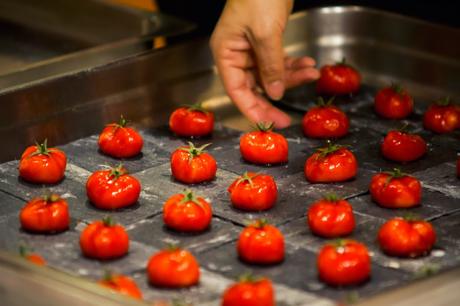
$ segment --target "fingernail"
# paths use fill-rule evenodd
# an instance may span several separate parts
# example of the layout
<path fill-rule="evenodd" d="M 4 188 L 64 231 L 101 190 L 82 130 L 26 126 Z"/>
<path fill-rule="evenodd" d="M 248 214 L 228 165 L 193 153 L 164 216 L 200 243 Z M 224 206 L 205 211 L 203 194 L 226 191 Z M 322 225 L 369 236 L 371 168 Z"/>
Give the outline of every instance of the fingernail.
<path fill-rule="evenodd" d="M 273 82 L 268 84 L 267 93 L 271 99 L 275 100 L 279 100 L 283 97 L 284 93 L 284 83 L 280 81 L 275 81 Z"/>

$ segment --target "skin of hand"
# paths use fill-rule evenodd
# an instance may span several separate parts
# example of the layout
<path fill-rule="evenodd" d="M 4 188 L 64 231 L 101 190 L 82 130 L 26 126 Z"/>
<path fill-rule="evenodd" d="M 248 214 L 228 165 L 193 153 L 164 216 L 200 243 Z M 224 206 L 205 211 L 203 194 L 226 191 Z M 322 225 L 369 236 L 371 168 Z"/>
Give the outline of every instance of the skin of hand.
<path fill-rule="evenodd" d="M 315 62 L 311 57 L 296 58 L 285 56 L 282 44 L 283 33 L 293 5 L 293 0 L 228 0 L 212 36 L 210 43 L 215 62 L 227 93 L 243 114 L 253 122 L 274 122 L 277 129 L 289 126 L 290 118 L 287 114 L 276 108 L 261 95 L 261 87 L 272 100 L 281 100 L 286 88 L 293 87 L 319 78 L 319 71 L 314 68 Z"/>

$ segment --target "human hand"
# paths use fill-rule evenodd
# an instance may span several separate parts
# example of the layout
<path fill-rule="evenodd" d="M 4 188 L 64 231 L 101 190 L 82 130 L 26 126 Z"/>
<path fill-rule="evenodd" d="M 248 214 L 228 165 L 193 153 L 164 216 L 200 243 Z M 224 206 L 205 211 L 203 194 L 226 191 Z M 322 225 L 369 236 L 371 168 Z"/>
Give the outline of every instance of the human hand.
<path fill-rule="evenodd" d="M 269 97 L 274 100 L 281 99 L 286 88 L 293 87 L 316 79 L 320 76 L 318 70 L 314 68 L 315 62 L 311 57 L 296 58 L 285 56 L 282 44 L 282 38 L 286 23 L 292 8 L 293 0 L 228 0 L 211 39 L 211 47 L 215 61 L 227 93 L 244 115 L 254 122 L 274 122 L 277 128 L 287 127 L 290 123 L 290 116 L 273 106 L 262 96 L 258 87 L 262 88 Z"/>

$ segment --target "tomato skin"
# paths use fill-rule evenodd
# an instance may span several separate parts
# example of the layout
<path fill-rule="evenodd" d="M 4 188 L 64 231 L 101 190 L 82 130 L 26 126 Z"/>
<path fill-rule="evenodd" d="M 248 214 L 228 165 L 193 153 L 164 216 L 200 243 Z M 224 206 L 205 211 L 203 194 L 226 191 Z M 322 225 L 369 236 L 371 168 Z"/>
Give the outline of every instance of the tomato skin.
<path fill-rule="evenodd" d="M 169 126 L 172 132 L 179 136 L 184 137 L 199 137 L 206 136 L 212 133 L 214 125 L 214 116 L 212 112 L 205 112 L 197 110 L 192 109 L 187 107 L 182 107 L 175 110 L 171 115 L 169 119 Z"/>
<path fill-rule="evenodd" d="M 344 95 L 357 92 L 359 90 L 361 83 L 361 77 L 358 71 L 352 67 L 345 64 L 340 63 L 333 65 L 327 65 L 323 66 L 320 70 L 321 75 L 317 82 L 316 89 L 317 94 L 323 94 L 332 96 L 339 95 Z"/>
<path fill-rule="evenodd" d="M 378 235 L 379 244 L 382 250 L 388 255 L 402 257 L 417 257 L 428 253 L 432 248 L 436 240 L 436 234 L 432 225 L 428 222 L 421 220 L 410 221 L 399 217 L 396 217 L 386 222 L 380 229 Z"/>
<path fill-rule="evenodd" d="M 399 131 L 390 131 L 385 137 L 381 145 L 381 151 L 383 156 L 388 159 L 399 162 L 407 162 L 414 161 L 420 158 L 426 154 L 427 150 L 427 144 L 421 136 L 413 134 L 406 133 Z"/>
<path fill-rule="evenodd" d="M 70 219 L 67 201 L 54 194 L 49 197 L 43 197 L 35 198 L 28 202 L 21 210 L 19 215 L 22 228 L 28 231 L 42 233 L 53 233 L 65 231 L 69 228 Z"/>
<path fill-rule="evenodd" d="M 442 105 L 432 104 L 424 114 L 423 123 L 425 128 L 439 134 L 445 133 L 449 133 L 453 131 L 460 126 L 460 114 L 454 105 Z"/>
<path fill-rule="evenodd" d="M 80 236 L 80 247 L 83 254 L 87 257 L 102 260 L 107 260 L 119 258 L 127 254 L 129 249 L 129 237 L 125 230 L 121 225 L 111 224 L 104 220 L 105 221 L 95 221 L 87 226 L 82 232 Z"/>
<path fill-rule="evenodd" d="M 355 221 L 352 207 L 347 200 L 340 200 L 332 201 L 325 198 L 314 203 L 308 210 L 307 217 L 308 225 L 313 233 L 319 236 L 329 238 L 333 238 L 345 236 L 351 234 L 355 227 Z"/>
<path fill-rule="evenodd" d="M 183 183 L 190 184 L 194 184 L 213 180 L 215 177 L 217 169 L 217 164 L 214 158 L 209 153 L 202 153 L 191 158 L 191 153 L 187 152 L 190 147 L 186 147 L 184 146 L 173 152 L 171 156 L 171 171 L 174 178 Z"/>
<path fill-rule="evenodd" d="M 318 106 L 310 109 L 304 116 L 302 120 L 302 129 L 305 136 L 313 138 L 339 138 L 348 134 L 349 126 L 349 120 L 346 114 L 337 107 L 335 106 Z"/>
<path fill-rule="evenodd" d="M 240 139 L 240 151 L 243 159 L 251 163 L 265 165 L 278 164 L 288 162 L 288 143 L 285 137 L 281 134 L 270 131 L 255 131 L 244 134 Z"/>
<path fill-rule="evenodd" d="M 31 253 L 27 255 L 26 254 L 25 259 L 39 266 L 45 266 L 46 264 L 46 263 L 45 259 L 41 256 L 37 254 L 33 253 Z"/>
<path fill-rule="evenodd" d="M 135 282 L 130 278 L 124 275 L 118 274 L 110 274 L 108 277 L 98 281 L 98 284 L 121 294 L 129 296 L 136 299 L 142 299 L 142 293 Z"/>
<path fill-rule="evenodd" d="M 399 92 L 392 86 L 381 89 L 376 95 L 374 102 L 374 109 L 377 114 L 382 117 L 388 119 L 402 119 L 406 117 L 412 113 L 413 109 L 413 100 L 411 96 L 402 88 Z"/>
<path fill-rule="evenodd" d="M 260 280 L 252 281 L 241 281 L 227 288 L 222 297 L 222 306 L 275 306 L 274 292 L 272 284 L 270 280 L 265 278 Z"/>
<path fill-rule="evenodd" d="M 238 178 L 229 186 L 228 191 L 230 194 L 232 204 L 235 208 L 247 211 L 261 211 L 270 209 L 275 205 L 278 193 L 277 186 L 273 177 L 269 175 L 259 174 L 249 172 Z M 246 175 L 248 179 L 244 179 Z"/>
<path fill-rule="evenodd" d="M 160 287 L 175 288 L 181 288 L 193 286 L 199 283 L 200 274 L 199 265 L 194 256 L 188 251 L 180 249 L 174 249 L 172 250 L 163 250 L 153 255 L 148 262 L 147 271 L 149 280 L 152 285 Z"/>
<path fill-rule="evenodd" d="M 312 183 L 317 183 L 340 182 L 350 180 L 356 176 L 358 167 L 357 161 L 353 153 L 345 148 L 341 148 L 336 151 L 325 156 L 321 156 L 320 152 L 317 152 L 307 159 L 304 170 L 305 176 L 308 181 Z"/>
<path fill-rule="evenodd" d="M 22 154 L 19 164 L 19 176 L 28 182 L 40 184 L 54 184 L 60 182 L 64 177 L 67 161 L 65 153 L 57 148 L 51 148 L 47 149 L 49 155 L 43 154 L 39 154 L 33 155 L 40 150 L 38 146 L 29 146 Z"/>
<path fill-rule="evenodd" d="M 340 246 L 329 244 L 325 245 L 320 251 L 318 256 L 317 263 L 320 279 L 326 283 L 333 286 L 341 286 L 356 285 L 365 281 L 370 277 L 371 267 L 370 257 L 366 246 L 358 242 L 351 240 L 344 240 Z"/>
<path fill-rule="evenodd" d="M 284 259 L 284 237 L 280 231 L 274 226 L 266 224 L 261 221 L 255 223 L 244 228 L 239 237 L 237 245 L 237 249 L 240 259 L 246 262 L 256 264 L 274 264 L 282 262 Z"/>
<path fill-rule="evenodd" d="M 212 209 L 209 203 L 201 197 L 198 197 L 194 200 L 189 200 L 182 202 L 187 195 L 181 194 L 176 194 L 169 198 L 165 203 L 163 207 L 163 221 L 168 227 L 180 232 L 198 232 L 206 230 L 210 225 L 212 217 Z"/>
<path fill-rule="evenodd" d="M 415 178 L 411 176 L 405 175 L 401 177 L 393 177 L 389 182 L 391 175 L 387 173 L 380 173 L 373 176 L 370 185 L 369 190 L 373 200 L 383 207 L 390 208 L 408 208 L 417 206 L 420 204 L 422 188 L 420 182 Z"/>
<path fill-rule="evenodd" d="M 117 158 L 126 158 L 133 157 L 139 154 L 143 147 L 143 139 L 141 135 L 133 128 L 113 123 L 106 126 L 101 133 L 98 140 L 98 144 L 101 151 L 107 155 Z"/>
<path fill-rule="evenodd" d="M 86 185 L 87 196 L 93 205 L 99 209 L 110 210 L 124 208 L 135 204 L 140 196 L 141 186 L 137 179 L 127 174 L 125 168 L 119 168 L 119 174 L 114 174 L 115 169 L 109 170 L 103 170 L 95 171 L 88 179 Z"/>

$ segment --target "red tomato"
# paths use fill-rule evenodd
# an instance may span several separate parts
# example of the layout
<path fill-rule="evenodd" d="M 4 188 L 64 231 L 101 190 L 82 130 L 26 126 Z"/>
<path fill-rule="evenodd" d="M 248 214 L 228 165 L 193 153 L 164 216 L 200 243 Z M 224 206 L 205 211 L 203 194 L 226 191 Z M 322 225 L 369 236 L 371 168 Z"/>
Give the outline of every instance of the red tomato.
<path fill-rule="evenodd" d="M 449 98 L 445 98 L 432 104 L 424 114 L 423 123 L 425 128 L 434 132 L 439 133 L 448 133 L 460 127 L 460 113 L 457 107 L 451 103 Z"/>
<path fill-rule="evenodd" d="M 44 258 L 38 254 L 34 253 L 30 253 L 28 249 L 24 246 L 20 246 L 19 249 L 20 256 L 27 260 L 28 261 L 35 264 L 39 266 L 45 266 L 46 264 L 46 262 Z"/>
<path fill-rule="evenodd" d="M 179 136 L 186 137 L 199 137 L 208 135 L 212 133 L 214 124 L 214 116 L 212 112 L 206 111 L 200 103 L 194 105 L 186 107 L 182 107 L 175 110 L 171 115 L 169 119 L 169 126 L 172 132 L 173 132 Z"/>
<path fill-rule="evenodd" d="M 350 180 L 356 176 L 358 167 L 356 158 L 355 158 L 354 154 L 344 147 L 339 145 L 334 145 L 329 142 L 327 147 L 320 148 L 311 156 L 306 161 L 304 170 L 306 178 L 309 182 L 316 183 L 338 182 Z"/>
<path fill-rule="evenodd" d="M 142 299 L 142 293 L 135 282 L 130 278 L 124 275 L 118 274 L 107 273 L 103 279 L 98 281 L 98 284 L 110 289 L 121 294 L 129 296 L 136 299 Z"/>
<path fill-rule="evenodd" d="M 420 205 L 422 187 L 420 182 L 415 178 L 403 173 L 399 169 L 395 169 L 391 172 L 384 172 L 374 175 L 371 181 L 369 189 L 373 200 L 383 207 L 392 208 L 408 208 Z"/>
<path fill-rule="evenodd" d="M 284 163 L 288 161 L 288 143 L 284 136 L 272 131 L 273 123 L 268 124 L 262 123 L 258 123 L 257 126 L 258 130 L 256 131 L 247 133 L 242 136 L 240 140 L 240 151 L 243 158 L 247 161 L 256 164 L 261 164 L 266 165 Z"/>
<path fill-rule="evenodd" d="M 411 96 L 401 86 L 397 85 L 392 85 L 392 86 L 383 88 L 377 93 L 375 97 L 374 108 L 377 114 L 384 118 L 391 119 L 402 119 L 406 117 L 412 113 L 413 109 L 413 101 Z"/>
<path fill-rule="evenodd" d="M 272 176 L 249 172 L 245 172 L 244 174 L 233 182 L 228 189 L 231 199 L 232 204 L 236 208 L 247 211 L 261 211 L 270 209 L 276 203 L 277 197 L 277 186 Z"/>
<path fill-rule="evenodd" d="M 408 219 L 397 217 L 386 222 L 380 229 L 378 235 L 378 239 L 380 246 L 385 253 L 392 256 L 407 257 L 415 257 L 423 255 L 429 252 L 432 248 L 436 240 L 436 235 L 434 229 L 430 223 L 422 220 Z"/>
<path fill-rule="evenodd" d="M 420 158 L 427 153 L 427 144 L 421 136 L 414 134 L 410 134 L 402 131 L 398 131 L 394 130 L 389 132 L 385 137 L 381 145 L 381 151 L 383 156 L 388 159 L 399 162 L 407 162 L 414 161 Z"/>
<path fill-rule="evenodd" d="M 307 215 L 309 227 L 314 234 L 324 237 L 329 238 L 339 237 L 349 235 L 355 229 L 355 221 L 352 207 L 347 200 L 339 199 L 335 195 L 330 195 L 323 199 L 316 202 L 311 206 L 309 207 Z"/>
<path fill-rule="evenodd" d="M 174 195 L 167 200 L 163 207 L 163 218 L 164 222 L 168 227 L 178 231 L 187 232 L 199 232 L 207 229 L 211 223 L 212 213 L 212 209 L 210 204 L 206 200 L 201 197 L 196 197 L 191 190 L 185 190 L 184 193 Z"/>
<path fill-rule="evenodd" d="M 284 238 L 281 232 L 275 227 L 269 224 L 264 220 L 259 220 L 248 226 L 241 232 L 237 245 L 237 250 L 240 258 L 246 262 L 256 264 L 275 264 L 284 260 Z"/>
<path fill-rule="evenodd" d="M 48 148 L 46 138 L 43 144 L 37 144 L 34 146 L 29 146 L 22 154 L 19 164 L 19 176 L 23 179 L 29 182 L 43 184 L 52 184 L 57 183 L 63 179 L 66 167 L 67 158 L 64 152 L 55 148 Z"/>
<path fill-rule="evenodd" d="M 174 178 L 179 181 L 188 184 L 194 184 L 213 180 L 215 177 L 217 169 L 217 164 L 214 158 L 203 150 L 211 144 L 202 145 L 204 146 L 197 148 L 190 141 L 188 146 L 183 146 L 174 151 L 171 156 L 171 171 Z"/>
<path fill-rule="evenodd" d="M 70 220 L 67 202 L 58 195 L 53 194 L 33 199 L 22 208 L 19 215 L 22 228 L 28 231 L 34 232 L 47 233 L 61 232 L 68 229 Z"/>
<path fill-rule="evenodd" d="M 188 251 L 177 248 L 172 248 L 160 251 L 152 256 L 148 262 L 147 271 L 149 280 L 152 285 L 160 287 L 179 288 L 192 286 L 198 284 L 200 275 L 199 264 L 193 255 Z"/>
<path fill-rule="evenodd" d="M 82 232 L 80 236 L 80 247 L 83 254 L 87 257 L 103 260 L 115 259 L 123 256 L 127 254 L 129 249 L 129 239 L 128 235 L 123 227 L 114 223 L 109 217 L 101 221 L 96 221 L 87 226 Z"/>
<path fill-rule="evenodd" d="M 222 297 L 222 306 L 274 306 L 275 304 L 274 292 L 271 280 L 265 278 L 255 279 L 250 276 L 244 276 L 235 284 L 226 289 Z"/>
<path fill-rule="evenodd" d="M 304 116 L 302 122 L 302 128 L 305 136 L 315 138 L 339 138 L 344 136 L 348 133 L 349 125 L 349 120 L 346 114 L 337 107 L 332 105 L 333 97 L 326 104 L 321 96 L 318 101 L 318 106 L 311 108 Z"/>
<path fill-rule="evenodd" d="M 323 247 L 319 253 L 317 263 L 320 279 L 330 285 L 335 286 L 341 286 L 356 285 L 365 281 L 369 278 L 371 270 L 371 263 L 369 254 L 366 246 L 358 242 L 351 240 L 342 240 L 335 244 L 328 244 Z"/>
<path fill-rule="evenodd" d="M 344 95 L 357 92 L 359 90 L 361 82 L 361 77 L 358 71 L 351 66 L 345 63 L 345 58 L 341 63 L 337 63 L 334 65 L 326 65 L 321 68 L 320 73 L 321 75 L 317 82 L 316 91 L 319 94 L 323 94 L 332 96 L 339 95 Z"/>
<path fill-rule="evenodd" d="M 110 156 L 117 158 L 127 158 L 135 156 L 141 152 L 143 145 L 143 139 L 135 129 L 127 126 L 128 121 L 121 116 L 120 122 L 109 124 L 104 128 L 99 137 L 98 144 L 101 151 Z"/>
<path fill-rule="evenodd" d="M 137 179 L 127 174 L 127 171 L 122 165 L 108 170 L 102 170 L 94 172 L 88 179 L 86 185 L 87 195 L 89 199 L 97 208 L 101 209 L 110 210 L 122 208 L 130 206 L 136 203 L 139 197 L 141 189 L 141 185 Z"/>

